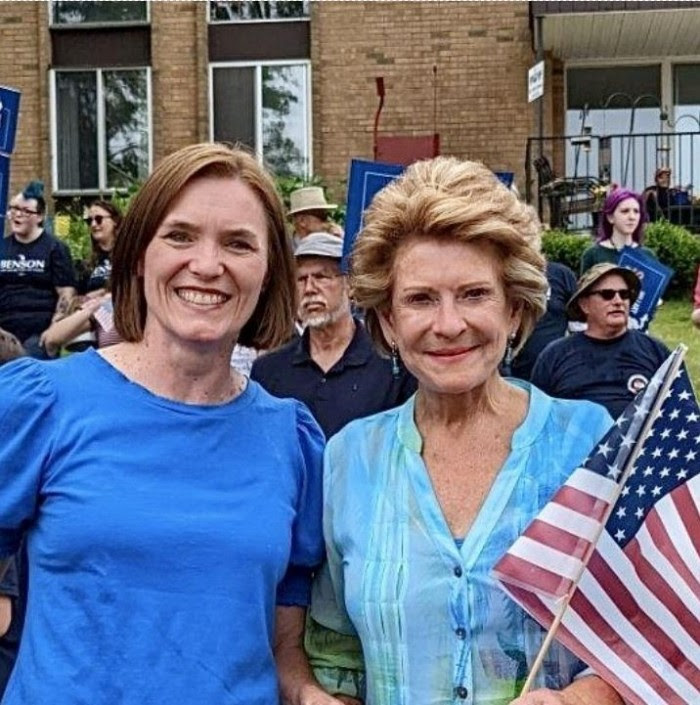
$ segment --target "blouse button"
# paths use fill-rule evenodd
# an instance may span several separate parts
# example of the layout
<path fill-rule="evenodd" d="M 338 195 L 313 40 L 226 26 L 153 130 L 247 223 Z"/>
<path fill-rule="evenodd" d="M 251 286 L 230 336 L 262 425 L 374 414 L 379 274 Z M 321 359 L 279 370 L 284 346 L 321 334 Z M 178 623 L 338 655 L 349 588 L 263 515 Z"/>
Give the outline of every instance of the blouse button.
<path fill-rule="evenodd" d="M 459 686 L 454 689 L 454 692 L 455 696 L 461 699 L 466 699 L 468 696 L 468 689 L 463 686 Z"/>
<path fill-rule="evenodd" d="M 461 640 L 465 639 L 466 637 L 466 631 L 464 628 L 460 627 L 455 630 L 455 632 L 456 636 Z"/>
<path fill-rule="evenodd" d="M 459 578 L 462 577 L 463 573 L 461 566 L 457 565 L 459 566 L 455 566 L 454 571 L 454 575 Z"/>

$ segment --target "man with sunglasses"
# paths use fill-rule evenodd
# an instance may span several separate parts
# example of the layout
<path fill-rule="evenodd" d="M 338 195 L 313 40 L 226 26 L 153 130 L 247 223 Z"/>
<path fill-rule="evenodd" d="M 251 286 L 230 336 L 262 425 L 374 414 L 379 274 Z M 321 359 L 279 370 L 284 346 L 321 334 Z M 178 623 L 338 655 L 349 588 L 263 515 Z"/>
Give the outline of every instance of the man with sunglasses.
<path fill-rule="evenodd" d="M 585 330 L 549 344 L 538 357 L 533 370 L 532 383 L 553 397 L 590 400 L 604 405 L 614 418 L 619 416 L 638 392 L 646 386 L 654 373 L 671 352 L 663 343 L 640 331 L 628 329 L 630 307 L 639 295 L 641 286 L 638 277 L 632 270 L 609 263 L 593 266 L 579 279 L 576 291 L 567 304 L 567 314 L 570 320 L 586 323 Z"/>
<path fill-rule="evenodd" d="M 47 357 L 43 345 L 42 336 L 52 322 L 64 316 L 75 293 L 76 280 L 72 260 L 67 246 L 44 230 L 45 202 L 43 196 L 43 183 L 31 182 L 24 191 L 11 199 L 7 215 L 12 233 L 0 241 L 0 326 L 18 338 L 28 355 L 43 359 Z"/>
<path fill-rule="evenodd" d="M 397 406 L 407 400 L 415 390 L 415 379 L 396 361 L 392 362 L 379 356 L 361 322 L 352 317 L 347 277 L 341 271 L 343 239 L 326 232 L 311 233 L 298 242 L 295 251 L 297 270 L 297 291 L 300 318 L 304 326 L 304 333 L 276 351 L 258 357 L 252 366 L 251 377 L 275 396 L 296 398 L 306 404 L 328 438 L 352 420 Z"/>

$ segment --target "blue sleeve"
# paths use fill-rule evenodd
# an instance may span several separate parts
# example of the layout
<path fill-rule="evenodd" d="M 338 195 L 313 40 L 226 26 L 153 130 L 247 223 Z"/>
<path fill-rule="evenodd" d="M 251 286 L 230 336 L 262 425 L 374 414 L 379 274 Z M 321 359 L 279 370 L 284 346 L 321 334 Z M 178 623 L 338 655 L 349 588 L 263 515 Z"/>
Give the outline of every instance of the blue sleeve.
<path fill-rule="evenodd" d="M 296 403 L 296 422 L 299 447 L 299 489 L 296 515 L 293 526 L 291 553 L 288 569 L 277 590 L 277 604 L 284 606 L 309 606 L 311 581 L 314 570 L 321 564 L 323 557 L 322 514 L 322 460 L 325 441 L 323 433 L 304 404 Z"/>
<path fill-rule="evenodd" d="M 18 550 L 22 534 L 32 522 L 37 510 L 42 474 L 51 452 L 51 417 L 54 399 L 53 393 L 42 366 L 53 363 L 43 363 L 27 358 L 23 358 L 4 365 L 0 370 L 0 557 L 8 557 Z"/>
<path fill-rule="evenodd" d="M 69 249 L 63 242 L 57 241 L 51 253 L 52 263 L 52 275 L 53 285 L 57 287 L 63 287 L 68 286 L 77 287 L 77 281 L 73 264 Z"/>

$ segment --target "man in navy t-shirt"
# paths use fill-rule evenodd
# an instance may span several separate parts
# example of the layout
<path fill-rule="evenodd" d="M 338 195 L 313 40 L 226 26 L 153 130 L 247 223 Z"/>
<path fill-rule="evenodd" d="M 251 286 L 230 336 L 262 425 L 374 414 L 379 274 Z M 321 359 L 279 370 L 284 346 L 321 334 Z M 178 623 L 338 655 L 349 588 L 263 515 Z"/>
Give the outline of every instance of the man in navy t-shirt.
<path fill-rule="evenodd" d="M 24 192 L 12 198 L 8 212 L 11 230 L 11 235 L 0 240 L 0 327 L 15 335 L 22 344 L 28 355 L 40 358 L 46 357 L 42 342 L 42 335 L 52 322 L 64 316 L 75 293 L 76 282 L 71 256 L 66 245 L 45 231 L 43 227 L 45 204 L 40 188 L 33 182 Z"/>
<path fill-rule="evenodd" d="M 605 406 L 613 417 L 618 417 L 641 389 L 645 387 L 658 368 L 670 353 L 663 343 L 637 330 L 628 330 L 629 310 L 640 292 L 640 283 L 634 271 L 608 263 L 595 265 L 580 278 L 576 292 L 567 305 L 569 319 L 587 323 L 586 330 L 549 344 L 538 357 L 534 367 L 531 382 L 553 397 L 590 400 Z"/>

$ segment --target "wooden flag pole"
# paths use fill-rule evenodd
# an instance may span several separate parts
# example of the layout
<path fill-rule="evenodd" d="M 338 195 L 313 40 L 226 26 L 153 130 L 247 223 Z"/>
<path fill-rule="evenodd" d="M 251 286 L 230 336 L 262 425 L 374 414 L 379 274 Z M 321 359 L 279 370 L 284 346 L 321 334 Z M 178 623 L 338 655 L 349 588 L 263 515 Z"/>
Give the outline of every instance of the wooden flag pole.
<path fill-rule="evenodd" d="M 625 463 L 624 468 L 615 496 L 610 503 L 591 543 L 582 559 L 580 568 L 570 589 L 563 599 L 558 613 L 548 631 L 535 659 L 519 696 L 527 694 L 531 689 L 550 645 L 571 601 L 599 539 L 612 513 L 634 465 L 664 402 L 682 364 L 688 347 L 681 343 L 676 350 L 676 358 L 669 367 L 663 381 L 646 417 L 644 423 L 632 450 Z"/>

